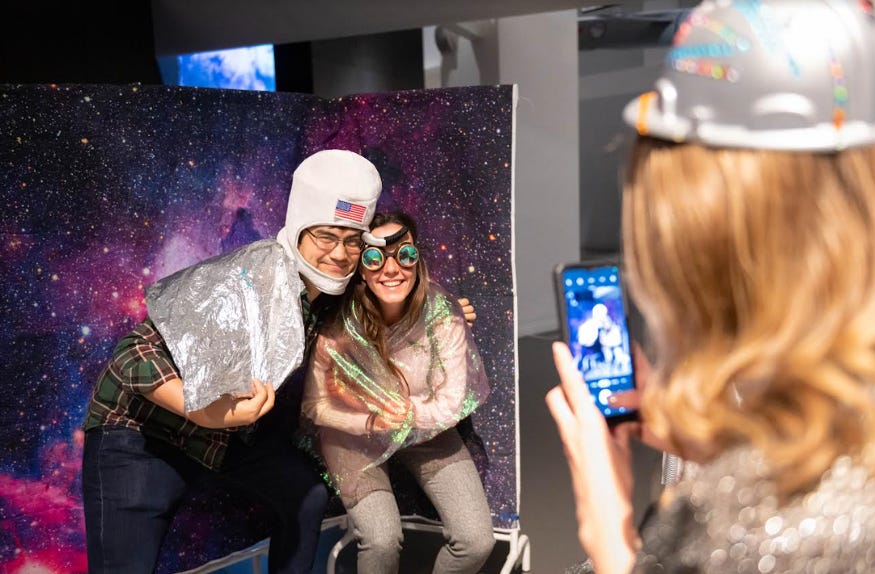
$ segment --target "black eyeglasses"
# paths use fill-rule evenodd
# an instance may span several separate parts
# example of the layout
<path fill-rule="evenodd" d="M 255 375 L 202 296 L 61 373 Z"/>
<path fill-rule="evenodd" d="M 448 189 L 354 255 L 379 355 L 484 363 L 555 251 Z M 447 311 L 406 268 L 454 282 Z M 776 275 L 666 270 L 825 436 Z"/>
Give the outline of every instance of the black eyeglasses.
<path fill-rule="evenodd" d="M 342 243 L 346 251 L 350 253 L 357 254 L 362 250 L 363 244 L 361 238 L 357 235 L 344 238 L 340 238 L 334 235 L 321 233 L 317 234 L 307 229 L 303 230 L 310 235 L 317 247 L 325 251 L 330 251 L 335 249 L 338 243 Z"/>
<path fill-rule="evenodd" d="M 394 257 L 401 267 L 410 268 L 416 265 L 419 257 L 419 252 L 416 246 L 412 244 L 405 244 L 398 248 L 395 252 L 389 253 L 378 247 L 372 246 L 368 246 L 362 253 L 361 258 L 361 262 L 364 267 L 371 271 L 377 271 L 382 268 L 390 257 Z"/>

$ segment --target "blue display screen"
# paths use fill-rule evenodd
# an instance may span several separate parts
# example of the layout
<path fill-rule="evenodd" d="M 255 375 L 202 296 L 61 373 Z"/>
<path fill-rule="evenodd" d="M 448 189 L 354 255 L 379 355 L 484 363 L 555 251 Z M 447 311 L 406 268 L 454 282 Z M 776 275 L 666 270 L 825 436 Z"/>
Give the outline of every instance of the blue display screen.
<path fill-rule="evenodd" d="M 262 91 L 276 91 L 276 69 L 273 45 L 268 44 L 159 58 L 159 64 L 165 84 L 195 87 L 205 87 Z"/>
<path fill-rule="evenodd" d="M 597 405 L 606 417 L 611 417 L 629 414 L 629 409 L 611 407 L 607 401 L 612 393 L 634 389 L 634 379 L 630 341 L 618 266 L 609 265 L 597 267 L 568 267 L 563 270 L 561 278 L 567 325 L 568 343 L 575 361 L 595 400 Z"/>

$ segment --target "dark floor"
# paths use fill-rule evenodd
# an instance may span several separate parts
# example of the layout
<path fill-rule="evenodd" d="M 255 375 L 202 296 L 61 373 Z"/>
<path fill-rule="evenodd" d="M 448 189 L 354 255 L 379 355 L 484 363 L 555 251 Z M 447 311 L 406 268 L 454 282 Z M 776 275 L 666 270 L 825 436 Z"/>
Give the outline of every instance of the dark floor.
<path fill-rule="evenodd" d="M 550 346 L 556 335 L 522 337 L 519 342 L 519 389 L 521 484 L 520 521 L 522 533 L 529 537 L 531 546 L 531 572 L 538 574 L 561 574 L 565 568 L 586 558 L 576 539 L 576 527 L 570 478 L 557 431 L 544 401 L 544 394 L 558 382 L 552 362 Z M 662 455 L 641 445 L 636 445 L 633 456 L 637 481 L 635 492 L 635 508 L 638 518 L 657 492 Z M 419 532 L 406 532 L 401 568 L 401 574 L 427 574 L 431 572 L 432 557 L 442 543 L 439 535 Z M 508 551 L 508 544 L 499 542 L 482 573 L 495 574 L 500 572 Z M 353 548 L 349 547 L 340 554 L 336 574 L 350 574 L 355 572 Z"/>

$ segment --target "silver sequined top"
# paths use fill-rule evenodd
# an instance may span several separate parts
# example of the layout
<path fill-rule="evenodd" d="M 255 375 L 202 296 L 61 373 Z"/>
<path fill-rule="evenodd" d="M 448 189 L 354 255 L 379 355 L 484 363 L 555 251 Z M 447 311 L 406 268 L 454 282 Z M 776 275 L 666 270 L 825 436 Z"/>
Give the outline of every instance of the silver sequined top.
<path fill-rule="evenodd" d="M 728 452 L 713 462 L 702 466 L 689 465 L 684 477 L 677 485 L 677 495 L 668 507 L 660 511 L 653 521 L 642 530 L 643 547 L 638 557 L 635 572 L 766 574 L 789 573 L 836 574 L 875 572 L 875 483 L 865 469 L 848 457 L 840 457 L 813 490 L 779 507 L 773 483 L 765 478 L 767 469 L 761 454 L 749 448 L 738 448 Z"/>

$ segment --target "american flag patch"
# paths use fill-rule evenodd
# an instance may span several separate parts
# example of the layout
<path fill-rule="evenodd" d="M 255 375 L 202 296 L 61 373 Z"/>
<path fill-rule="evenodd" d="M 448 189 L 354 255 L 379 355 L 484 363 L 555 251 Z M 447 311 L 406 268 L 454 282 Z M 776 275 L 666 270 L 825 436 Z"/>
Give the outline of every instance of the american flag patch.
<path fill-rule="evenodd" d="M 362 223 L 367 211 L 366 206 L 348 202 L 338 199 L 335 210 L 335 218 L 353 221 L 358 223 Z"/>

